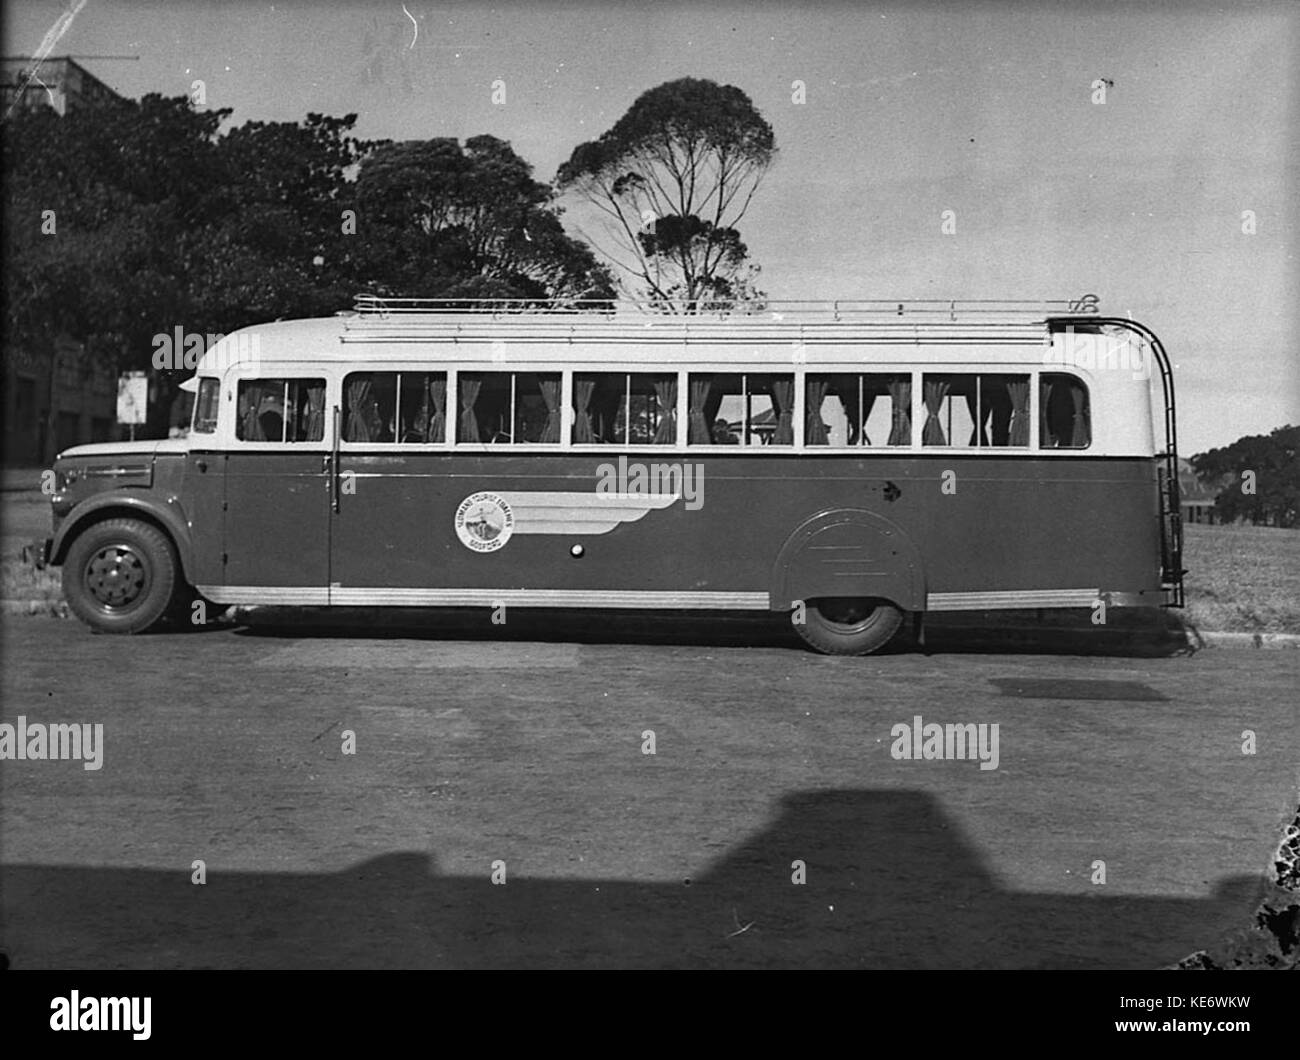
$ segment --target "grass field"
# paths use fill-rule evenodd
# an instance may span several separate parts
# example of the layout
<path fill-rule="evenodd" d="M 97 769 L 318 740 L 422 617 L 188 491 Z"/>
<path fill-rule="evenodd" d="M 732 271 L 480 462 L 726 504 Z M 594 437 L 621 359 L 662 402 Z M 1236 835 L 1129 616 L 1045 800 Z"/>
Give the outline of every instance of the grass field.
<path fill-rule="evenodd" d="M 1185 527 L 1185 552 L 1187 607 L 1178 617 L 1200 631 L 1256 632 L 1300 633 L 1300 531 L 1258 527 L 1197 525 Z M 4 551 L 0 569 L 0 598 L 7 600 L 37 600 L 53 606 L 61 599 L 59 570 L 39 572 L 23 565 L 19 554 L 23 545 L 50 532 L 49 500 L 37 491 L 9 492 L 0 495 L 0 546 Z"/>
<path fill-rule="evenodd" d="M 1300 633 L 1300 531 L 1264 527 L 1195 525 L 1184 528 L 1187 607 L 1183 616 L 1188 623 L 1203 631 L 1265 632 Z"/>
<path fill-rule="evenodd" d="M 49 498 L 35 490 L 20 491 L 7 491 L 0 495 L 0 599 L 28 601 L 35 599 L 51 606 L 62 599 L 60 570 L 37 571 L 21 562 L 22 546 L 50 534 L 51 518 Z"/>

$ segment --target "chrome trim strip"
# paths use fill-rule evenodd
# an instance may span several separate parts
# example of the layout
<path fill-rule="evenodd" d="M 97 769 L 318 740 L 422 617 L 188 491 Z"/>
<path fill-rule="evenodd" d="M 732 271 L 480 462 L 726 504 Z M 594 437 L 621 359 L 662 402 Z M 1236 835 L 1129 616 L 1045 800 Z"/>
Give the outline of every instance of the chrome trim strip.
<path fill-rule="evenodd" d="M 325 606 L 329 604 L 329 589 L 325 587 L 267 587 L 245 586 L 208 586 L 200 585 L 195 587 L 201 595 L 217 604 L 276 604 L 314 606 Z"/>
<path fill-rule="evenodd" d="M 487 606 L 659 609 L 715 609 L 768 610 L 770 595 L 766 592 L 724 592 L 522 589 L 444 589 L 381 587 L 320 587 L 196 586 L 199 592 L 217 604 L 268 604 L 359 606 L 438 606 L 442 607 Z"/>
<path fill-rule="evenodd" d="M 1090 607 L 1100 598 L 1098 589 L 1049 589 L 1045 590 L 1024 590 L 936 593 L 927 593 L 927 610 L 934 611 L 986 610 L 1008 609 Z M 1117 606 L 1121 605 L 1117 597 L 1130 594 L 1109 594 L 1108 603 Z"/>
<path fill-rule="evenodd" d="M 360 588 L 333 587 L 330 591 L 330 604 L 358 606 L 498 606 L 657 609 L 692 609 L 696 608 L 766 610 L 770 604 L 767 592 L 722 592 L 526 589 L 429 589 L 388 587 Z"/>
<path fill-rule="evenodd" d="M 115 477 L 131 475 L 147 475 L 151 473 L 151 464 L 144 464 L 131 466 L 125 465 L 106 467 L 88 467 L 80 472 L 83 477 Z"/>
<path fill-rule="evenodd" d="M 768 610 L 770 601 L 767 592 L 724 592 L 530 589 L 445 589 L 390 587 L 345 587 L 199 586 L 198 591 L 213 603 L 253 605 L 439 607 L 509 606 L 546 608 L 707 609 Z M 1090 607 L 1103 597 L 1109 606 L 1157 606 L 1160 602 L 1156 595 L 1128 592 L 1101 593 L 1096 589 L 1046 589 L 927 594 L 928 611 L 967 611 L 1013 609 Z"/>

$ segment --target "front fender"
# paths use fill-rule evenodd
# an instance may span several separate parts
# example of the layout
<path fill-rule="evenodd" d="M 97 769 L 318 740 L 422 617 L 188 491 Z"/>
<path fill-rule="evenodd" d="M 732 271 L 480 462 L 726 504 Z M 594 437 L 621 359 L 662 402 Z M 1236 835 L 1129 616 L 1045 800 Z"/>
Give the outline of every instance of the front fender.
<path fill-rule="evenodd" d="M 49 562 L 53 565 L 61 564 L 72 541 L 86 526 L 104 519 L 117 517 L 140 518 L 158 523 L 172 540 L 177 550 L 179 560 L 188 581 L 192 562 L 192 547 L 188 524 L 184 513 L 175 497 L 160 498 L 143 493 L 123 490 L 97 494 L 80 503 L 69 512 L 53 539 L 49 552 Z"/>
<path fill-rule="evenodd" d="M 924 568 L 919 551 L 902 530 L 885 517 L 862 509 L 837 509 L 819 513 L 802 524 L 785 542 L 772 568 L 770 584 L 771 608 L 785 611 L 797 601 L 825 597 L 869 597 L 889 600 L 905 610 L 920 611 L 927 605 Z"/>

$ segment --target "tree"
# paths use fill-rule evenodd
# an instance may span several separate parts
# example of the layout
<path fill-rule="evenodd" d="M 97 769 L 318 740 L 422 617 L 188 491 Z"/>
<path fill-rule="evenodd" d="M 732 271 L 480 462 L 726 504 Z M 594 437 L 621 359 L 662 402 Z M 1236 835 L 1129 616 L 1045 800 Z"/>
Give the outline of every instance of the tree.
<path fill-rule="evenodd" d="M 17 114 L 3 123 L 5 306 L 3 337 L 5 349 L 53 360 L 55 338 L 63 332 L 84 343 L 87 358 L 100 368 L 115 372 L 131 350 L 147 361 L 151 335 L 181 318 L 186 302 L 186 261 L 182 254 L 182 236 L 214 216 L 214 134 L 228 111 L 195 112 L 186 100 L 149 95 L 140 101 L 73 111 L 63 118 L 46 109 Z M 51 457 L 57 411 L 52 377 L 45 458 Z"/>
<path fill-rule="evenodd" d="M 327 315 L 347 305 L 356 290 L 355 243 L 365 235 L 345 212 L 356 208 L 350 175 L 376 144 L 356 140 L 351 134 L 356 114 L 338 118 L 312 113 L 301 123 L 250 122 L 231 130 L 217 142 L 217 168 L 212 177 L 219 190 L 220 210 L 213 222 L 186 235 L 193 267 L 191 279 L 192 313 L 195 324 L 213 332 L 227 332 L 266 320 Z"/>
<path fill-rule="evenodd" d="M 1271 434 L 1244 437 L 1228 446 L 1193 456 L 1191 462 L 1198 476 L 1205 481 L 1217 479 L 1227 483 L 1216 496 L 1215 509 L 1223 523 L 1247 518 L 1251 523 L 1290 528 L 1300 526 L 1300 461 L 1296 458 L 1300 447 L 1300 426 L 1277 427 Z"/>
<path fill-rule="evenodd" d="M 756 297 L 752 284 L 757 274 L 737 228 L 775 155 L 774 131 L 742 90 L 703 79 L 683 78 L 644 92 L 613 127 L 598 139 L 578 146 L 557 173 L 556 187 L 594 208 L 605 234 L 604 243 L 617 249 L 603 252 L 634 280 L 635 294 L 666 308 L 699 309 Z"/>
<path fill-rule="evenodd" d="M 612 278 L 587 247 L 564 232 L 552 190 L 532 177 L 532 168 L 504 141 L 483 134 L 460 144 L 450 137 L 382 145 L 361 166 L 355 189 L 360 221 L 368 237 L 357 246 L 356 277 L 374 293 L 411 297 L 542 299 L 611 299 L 613 292 Z"/>
<path fill-rule="evenodd" d="M 149 371 L 153 397 L 145 437 L 166 433 L 168 405 L 189 369 L 153 367 L 154 336 L 226 334 L 258 321 L 332 314 L 361 289 L 399 295 L 524 299 L 613 297 L 612 278 L 588 247 L 564 233 L 553 190 L 533 179 L 530 168 L 505 142 L 487 136 L 409 144 L 359 141 L 352 136 L 355 114 L 337 118 L 312 113 L 298 123 L 250 123 L 222 132 L 229 110 L 196 111 L 189 99 L 152 96 L 58 116 L 50 110 L 21 112 L 0 124 L 4 173 L 4 288 L 3 347 L 52 361 L 60 332 L 84 343 L 88 357 L 109 371 Z"/>
<path fill-rule="evenodd" d="M 145 435 L 166 432 L 166 407 L 188 369 L 152 367 L 155 334 L 220 334 L 269 319 L 327 314 L 345 305 L 356 289 L 342 211 L 351 206 L 349 174 L 370 146 L 349 136 L 356 115 L 335 118 L 310 113 L 303 123 L 248 123 L 219 136 L 229 110 L 197 111 L 186 97 L 166 98 L 151 93 L 139 101 L 72 112 L 61 118 L 48 109 L 19 114 L 4 124 L 6 345 L 51 358 L 53 336 L 62 331 L 83 341 L 88 355 L 109 371 L 146 370 L 152 375 L 155 394 Z M 54 215 L 54 235 L 41 231 L 48 210 Z"/>

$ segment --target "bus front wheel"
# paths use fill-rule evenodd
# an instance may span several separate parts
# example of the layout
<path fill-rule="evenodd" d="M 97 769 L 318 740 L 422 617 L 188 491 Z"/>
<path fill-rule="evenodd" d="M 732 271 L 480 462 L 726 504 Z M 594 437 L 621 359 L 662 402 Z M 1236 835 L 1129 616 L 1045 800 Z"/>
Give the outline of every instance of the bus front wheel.
<path fill-rule="evenodd" d="M 178 582 L 178 565 L 172 544 L 159 529 L 140 520 L 115 518 L 92 525 L 73 541 L 63 563 L 63 590 L 70 609 L 87 624 L 99 632 L 131 634 L 146 631 L 164 617 L 172 603 Z"/>
<path fill-rule="evenodd" d="M 792 624 L 804 641 L 819 652 L 834 655 L 867 655 L 885 646 L 899 629 L 904 613 L 892 603 L 878 599 L 822 598 L 807 601 L 803 608 L 796 608 L 792 615 Z"/>

